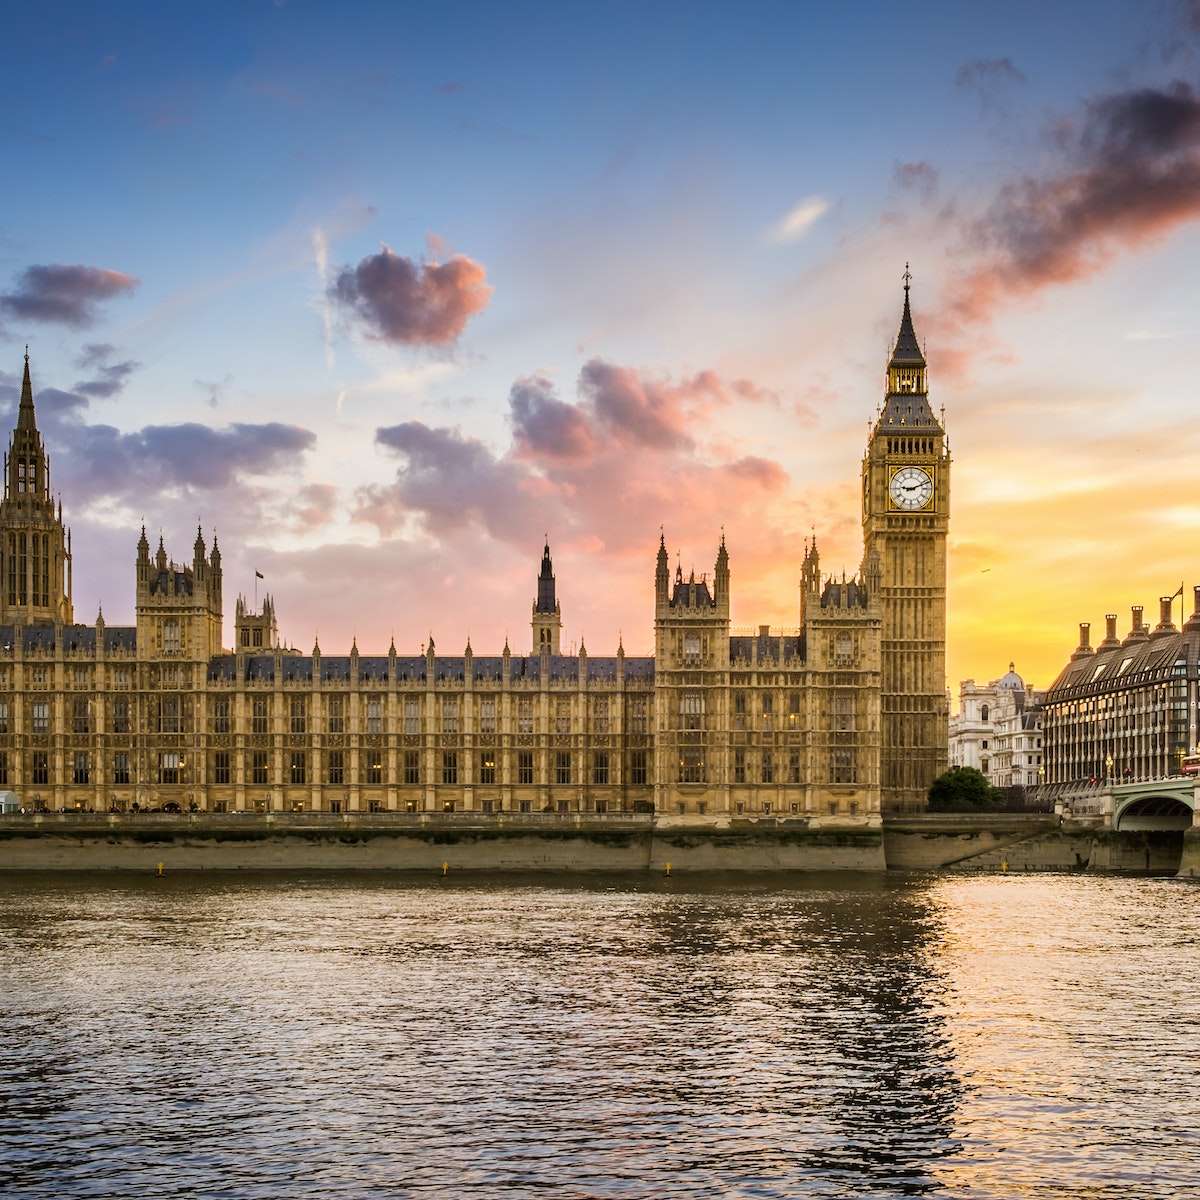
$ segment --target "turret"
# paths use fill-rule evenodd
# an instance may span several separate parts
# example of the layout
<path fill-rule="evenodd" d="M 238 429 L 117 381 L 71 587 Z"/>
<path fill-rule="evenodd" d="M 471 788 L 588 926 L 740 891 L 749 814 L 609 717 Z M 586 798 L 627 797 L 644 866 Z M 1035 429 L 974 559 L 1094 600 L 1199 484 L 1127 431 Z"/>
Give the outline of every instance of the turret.
<path fill-rule="evenodd" d="M 665 537 L 660 531 L 660 542 L 656 562 L 655 588 L 656 592 L 656 603 L 659 607 L 666 605 L 669 599 L 669 590 L 670 584 L 668 556 L 665 545 Z"/>
<path fill-rule="evenodd" d="M 806 541 L 801 578 L 801 625 L 803 625 L 806 615 L 816 612 L 820 604 L 820 562 L 815 535 L 810 543 Z"/>
<path fill-rule="evenodd" d="M 719 608 L 723 607 L 728 613 L 730 601 L 730 583 L 729 558 L 725 541 L 724 532 L 722 531 L 718 553 L 715 565 L 714 578 L 714 598 Z"/>
<path fill-rule="evenodd" d="M 560 654 L 561 610 L 555 594 L 555 581 L 548 539 L 544 548 L 537 585 L 537 596 L 532 607 L 532 654 L 548 653 L 554 655 Z"/>

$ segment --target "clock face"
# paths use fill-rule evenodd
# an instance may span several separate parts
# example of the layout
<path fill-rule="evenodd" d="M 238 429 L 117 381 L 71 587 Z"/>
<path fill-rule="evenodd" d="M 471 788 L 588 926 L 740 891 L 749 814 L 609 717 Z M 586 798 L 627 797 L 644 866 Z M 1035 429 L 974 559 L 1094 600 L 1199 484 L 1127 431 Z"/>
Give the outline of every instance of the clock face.
<path fill-rule="evenodd" d="M 909 466 L 897 470 L 890 479 L 889 492 L 892 503 L 898 508 L 908 510 L 918 510 L 927 506 L 933 496 L 933 482 L 930 475 L 921 467 Z"/>

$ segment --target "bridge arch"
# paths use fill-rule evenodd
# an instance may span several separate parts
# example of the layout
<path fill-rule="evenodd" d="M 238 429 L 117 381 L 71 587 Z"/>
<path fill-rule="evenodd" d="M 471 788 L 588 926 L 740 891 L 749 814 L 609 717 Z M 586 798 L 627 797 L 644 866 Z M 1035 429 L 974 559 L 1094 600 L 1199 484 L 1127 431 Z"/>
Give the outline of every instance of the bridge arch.
<path fill-rule="evenodd" d="M 1139 788 L 1135 784 L 1119 789 L 1126 794 L 1114 796 L 1113 829 L 1120 831 L 1157 830 L 1184 830 L 1192 826 L 1194 819 L 1194 792 L 1190 781 L 1184 786 Z"/>

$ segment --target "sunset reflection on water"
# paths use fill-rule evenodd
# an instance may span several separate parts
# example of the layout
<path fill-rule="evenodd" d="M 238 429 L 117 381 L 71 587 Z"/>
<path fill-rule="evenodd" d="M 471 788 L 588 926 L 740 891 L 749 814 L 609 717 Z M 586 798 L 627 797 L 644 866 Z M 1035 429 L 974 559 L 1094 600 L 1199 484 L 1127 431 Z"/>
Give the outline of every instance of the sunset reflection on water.
<path fill-rule="evenodd" d="M 1200 1186 L 1200 1167 L 1181 1154 L 1200 1119 L 1200 1090 L 1186 1067 L 1200 1048 L 1194 928 L 1200 890 L 1173 881 L 1050 876 L 548 877 L 540 878 L 177 874 L 162 880 L 114 875 L 0 876 L 0 974 L 8 1016 L 0 1057 L 0 1192 L 7 1196 L 678 1196 L 1173 1196 Z"/>

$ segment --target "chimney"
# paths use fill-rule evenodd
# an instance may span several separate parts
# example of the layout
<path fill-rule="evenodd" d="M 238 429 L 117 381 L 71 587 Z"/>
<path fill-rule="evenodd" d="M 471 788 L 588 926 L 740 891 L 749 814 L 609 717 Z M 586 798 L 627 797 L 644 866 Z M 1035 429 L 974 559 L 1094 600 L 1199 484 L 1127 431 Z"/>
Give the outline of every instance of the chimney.
<path fill-rule="evenodd" d="M 1127 643 L 1132 640 L 1142 640 L 1148 637 L 1147 630 L 1143 622 L 1143 606 L 1134 604 L 1131 608 L 1132 623 L 1131 630 L 1124 641 Z"/>
<path fill-rule="evenodd" d="M 1090 645 L 1090 622 L 1081 622 L 1079 626 L 1080 636 L 1079 645 L 1073 654 L 1072 659 L 1095 653 Z"/>
<path fill-rule="evenodd" d="M 1119 644 L 1120 640 L 1117 634 L 1117 614 L 1110 613 L 1106 615 L 1106 632 L 1104 640 L 1101 644 L 1103 646 L 1115 646 Z"/>
<path fill-rule="evenodd" d="M 1175 628 L 1172 621 L 1172 613 L 1174 596 L 1160 597 L 1160 620 L 1155 632 L 1173 632 Z"/>

